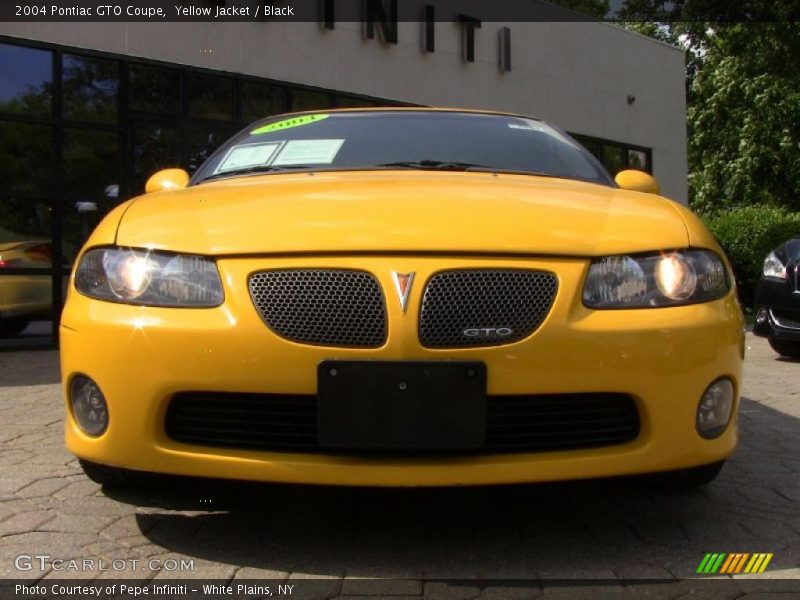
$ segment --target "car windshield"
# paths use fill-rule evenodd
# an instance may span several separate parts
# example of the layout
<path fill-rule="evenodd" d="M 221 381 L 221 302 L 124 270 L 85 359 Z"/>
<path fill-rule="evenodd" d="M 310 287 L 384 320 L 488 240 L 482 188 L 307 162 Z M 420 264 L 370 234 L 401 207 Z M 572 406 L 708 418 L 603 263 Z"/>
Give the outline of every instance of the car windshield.
<path fill-rule="evenodd" d="M 593 156 L 565 133 L 539 120 L 514 116 L 444 111 L 386 111 L 311 113 L 280 116 L 255 123 L 235 136 L 215 152 L 193 176 L 192 185 L 208 180 L 262 173 L 277 173 L 307 170 L 360 170 L 395 169 L 507 172 L 573 179 L 613 186 L 610 176 Z"/>

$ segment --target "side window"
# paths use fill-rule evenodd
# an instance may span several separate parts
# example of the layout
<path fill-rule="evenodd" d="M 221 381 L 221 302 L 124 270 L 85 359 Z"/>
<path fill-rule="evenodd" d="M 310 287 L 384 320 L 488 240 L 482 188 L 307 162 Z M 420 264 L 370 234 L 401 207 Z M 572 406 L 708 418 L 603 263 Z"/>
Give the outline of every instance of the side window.
<path fill-rule="evenodd" d="M 620 171 L 626 169 L 636 169 L 652 173 L 652 165 L 651 150 L 643 148 L 630 146 L 623 143 L 587 137 L 579 134 L 570 134 L 600 161 L 613 177 Z"/>

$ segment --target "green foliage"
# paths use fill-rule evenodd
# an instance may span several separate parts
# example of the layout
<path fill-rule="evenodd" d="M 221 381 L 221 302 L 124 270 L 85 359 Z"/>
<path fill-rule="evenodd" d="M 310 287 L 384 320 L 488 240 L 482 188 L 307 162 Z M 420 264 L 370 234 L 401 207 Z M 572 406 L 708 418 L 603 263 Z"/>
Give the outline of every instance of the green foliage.
<path fill-rule="evenodd" d="M 609 13 L 610 9 L 609 0 L 551 0 L 552 3 L 572 10 L 587 16 L 598 19 L 603 19 Z"/>
<path fill-rule="evenodd" d="M 5 196 L 9 191 L 18 192 L 32 192 L 47 191 L 51 190 L 52 141 L 52 128 L 44 125 L 7 121 L 0 121 L 0 172 L 0 189 Z M 13 182 L 13 189 L 7 182 Z"/>
<path fill-rule="evenodd" d="M 779 3 L 756 0 L 729 2 L 713 0 L 626 0 L 616 17 L 628 28 L 686 49 L 688 152 L 689 165 L 690 203 L 697 210 L 707 212 L 726 207 L 766 205 L 800 209 L 800 63 L 800 24 L 797 0 Z"/>
<path fill-rule="evenodd" d="M 721 206 L 740 206 L 752 204 L 766 204 L 800 209 L 800 107 L 800 63 L 790 57 L 800 56 L 800 23 L 767 23 L 735 24 L 720 28 L 709 40 L 703 66 L 692 84 L 692 100 L 688 110 L 690 179 L 692 206 L 699 210 L 712 210 Z"/>
<path fill-rule="evenodd" d="M 752 306 L 756 285 L 762 273 L 763 261 L 770 252 L 787 240 L 800 236 L 800 213 L 794 213 L 781 208 L 766 206 L 748 206 L 715 213 L 704 218 L 705 223 L 723 248 L 732 264 L 739 289 L 740 299 L 745 306 Z"/>

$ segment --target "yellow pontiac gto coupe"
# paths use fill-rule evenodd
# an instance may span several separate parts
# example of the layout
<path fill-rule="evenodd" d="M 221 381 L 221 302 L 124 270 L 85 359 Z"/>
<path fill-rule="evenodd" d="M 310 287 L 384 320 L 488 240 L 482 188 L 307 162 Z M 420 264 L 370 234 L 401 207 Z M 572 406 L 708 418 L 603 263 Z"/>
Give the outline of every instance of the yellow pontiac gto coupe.
<path fill-rule="evenodd" d="M 258 121 L 222 146 L 192 177 L 176 168 L 155 174 L 147 183 L 147 194 L 118 206 L 95 230 L 76 263 L 61 324 L 62 369 L 67 412 L 66 443 L 92 479 L 119 484 L 142 472 L 281 482 L 375 486 L 437 486 L 510 483 L 668 472 L 670 480 L 695 485 L 710 482 L 737 444 L 736 419 L 743 353 L 743 325 L 728 263 L 712 237 L 690 210 L 660 196 L 655 181 L 643 172 L 623 171 L 614 181 L 587 151 L 559 130 L 537 119 L 508 114 L 415 108 L 300 113 Z"/>

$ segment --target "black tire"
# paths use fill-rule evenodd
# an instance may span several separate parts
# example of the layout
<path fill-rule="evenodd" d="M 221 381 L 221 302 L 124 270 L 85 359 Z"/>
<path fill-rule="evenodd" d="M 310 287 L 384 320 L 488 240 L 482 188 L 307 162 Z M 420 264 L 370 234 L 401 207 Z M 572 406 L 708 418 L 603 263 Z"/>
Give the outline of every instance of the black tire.
<path fill-rule="evenodd" d="M 7 319 L 0 319 L 0 338 L 9 337 L 13 337 L 18 335 L 27 328 L 30 322 L 29 320 L 20 318 L 11 318 Z"/>
<path fill-rule="evenodd" d="M 768 343 L 775 352 L 782 356 L 790 358 L 800 358 L 800 342 L 794 341 L 781 340 L 773 338 L 768 338 Z"/>
<path fill-rule="evenodd" d="M 80 459 L 79 462 L 85 474 L 90 480 L 103 486 L 103 487 L 116 488 L 138 487 L 147 484 L 150 479 L 146 473 L 108 466 Z"/>
<path fill-rule="evenodd" d="M 688 490 L 708 485 L 716 478 L 723 468 L 725 460 L 718 462 L 682 470 L 672 471 L 654 474 L 647 477 L 647 483 L 651 484 L 657 487 L 668 488 L 680 490 Z"/>

